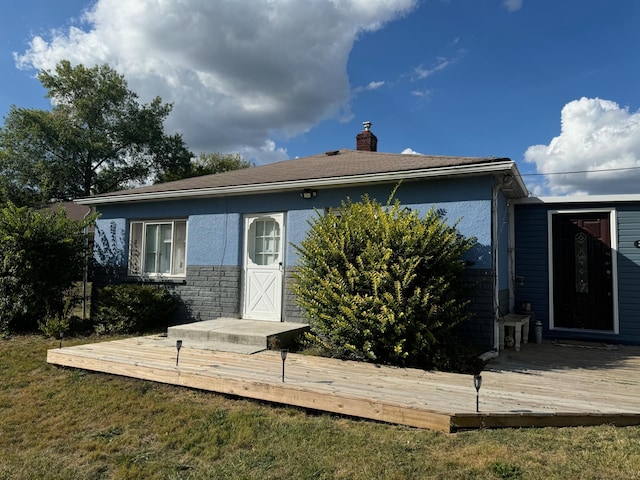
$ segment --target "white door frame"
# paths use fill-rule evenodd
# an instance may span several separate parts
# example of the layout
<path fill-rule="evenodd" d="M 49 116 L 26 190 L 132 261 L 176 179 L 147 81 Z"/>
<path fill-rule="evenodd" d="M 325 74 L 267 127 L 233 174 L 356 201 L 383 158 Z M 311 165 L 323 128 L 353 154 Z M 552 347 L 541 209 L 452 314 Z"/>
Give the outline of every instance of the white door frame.
<path fill-rule="evenodd" d="M 259 320 L 282 321 L 282 315 L 284 272 L 284 240 L 285 236 L 284 221 L 285 216 L 283 212 L 273 213 L 245 214 L 243 224 L 244 239 L 243 246 L 242 313 L 242 318 Z"/>
<path fill-rule="evenodd" d="M 548 272 L 549 294 L 548 302 L 549 314 L 549 330 L 582 331 L 603 334 L 619 334 L 620 329 L 619 322 L 618 287 L 618 274 L 617 257 L 618 249 L 617 226 L 617 212 L 615 208 L 609 208 L 562 209 L 549 210 L 547 213 L 548 237 L 547 241 L 548 245 Z M 556 327 L 554 315 L 554 259 L 553 245 L 554 233 L 552 225 L 554 216 L 568 214 L 584 214 L 587 213 L 609 213 L 609 221 L 612 264 L 612 273 L 613 331 L 599 330 L 579 330 L 567 328 Z"/>

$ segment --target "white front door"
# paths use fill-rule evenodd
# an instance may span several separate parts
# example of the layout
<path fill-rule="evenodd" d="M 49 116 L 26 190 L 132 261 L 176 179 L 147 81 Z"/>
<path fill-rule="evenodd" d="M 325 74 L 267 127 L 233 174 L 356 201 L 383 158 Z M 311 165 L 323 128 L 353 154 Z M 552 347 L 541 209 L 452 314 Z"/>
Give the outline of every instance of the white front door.
<path fill-rule="evenodd" d="M 243 318 L 251 319 L 280 321 L 282 309 L 282 291 L 284 267 L 283 249 L 284 229 L 284 213 L 264 214 L 244 215 L 244 263 Z"/>

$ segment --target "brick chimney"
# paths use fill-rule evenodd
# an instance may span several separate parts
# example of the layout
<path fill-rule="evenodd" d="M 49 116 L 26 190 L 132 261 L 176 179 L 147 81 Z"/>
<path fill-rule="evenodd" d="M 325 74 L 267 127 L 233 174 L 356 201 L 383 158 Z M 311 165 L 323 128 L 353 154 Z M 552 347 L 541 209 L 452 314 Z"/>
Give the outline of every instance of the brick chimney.
<path fill-rule="evenodd" d="M 377 138 L 370 130 L 372 122 L 366 121 L 368 122 L 363 122 L 364 130 L 356 136 L 356 146 L 357 150 L 375 152 L 377 151 Z"/>

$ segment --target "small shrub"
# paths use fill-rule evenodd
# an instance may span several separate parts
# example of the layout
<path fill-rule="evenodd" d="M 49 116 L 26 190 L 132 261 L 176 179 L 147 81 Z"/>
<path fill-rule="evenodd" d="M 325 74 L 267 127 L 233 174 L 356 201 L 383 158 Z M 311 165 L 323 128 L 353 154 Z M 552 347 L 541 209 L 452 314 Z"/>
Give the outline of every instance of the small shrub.
<path fill-rule="evenodd" d="M 90 319 L 83 319 L 76 315 L 68 315 L 66 316 L 50 316 L 43 322 L 39 322 L 39 331 L 44 337 L 58 338 L 60 333 L 63 332 L 65 336 L 84 335 L 90 334 L 94 331 L 94 327 Z"/>
<path fill-rule="evenodd" d="M 99 334 L 119 334 L 136 333 L 158 329 L 165 329 L 172 314 L 176 307 L 175 299 L 166 288 L 150 285 L 123 284 L 105 286 L 99 291 L 94 315 L 95 331 Z"/>
<path fill-rule="evenodd" d="M 39 322 L 39 330 L 45 337 L 49 337 L 58 338 L 61 333 L 68 333 L 70 329 L 71 320 L 69 318 L 62 315 L 57 315 L 53 316 L 48 316 L 44 322 Z"/>

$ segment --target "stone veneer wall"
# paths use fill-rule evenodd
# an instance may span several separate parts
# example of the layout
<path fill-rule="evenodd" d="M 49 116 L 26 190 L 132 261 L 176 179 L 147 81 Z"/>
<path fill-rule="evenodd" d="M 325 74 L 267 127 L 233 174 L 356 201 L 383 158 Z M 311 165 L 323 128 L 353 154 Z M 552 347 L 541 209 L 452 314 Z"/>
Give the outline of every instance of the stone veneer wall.
<path fill-rule="evenodd" d="M 156 279 L 152 280 L 135 277 L 127 276 L 126 269 L 104 269 L 97 267 L 94 273 L 92 295 L 97 295 L 101 287 L 108 284 L 123 283 L 135 283 L 154 284 L 165 287 L 179 299 L 179 307 L 170 324 L 178 324 L 224 317 L 240 317 L 241 267 L 213 266 L 187 266 L 186 279 Z"/>
<path fill-rule="evenodd" d="M 168 288 L 180 297 L 181 302 L 178 314 L 177 323 L 186 323 L 194 321 L 208 320 L 220 317 L 240 317 L 241 267 L 217 266 L 187 266 L 186 281 L 182 284 L 167 284 Z"/>
<path fill-rule="evenodd" d="M 295 268 L 290 267 L 285 269 L 285 278 L 283 303 L 283 315 L 284 321 L 309 324 L 309 320 L 303 310 L 296 302 L 296 297 L 291 290 L 291 286 L 294 281 L 293 274 Z"/>

